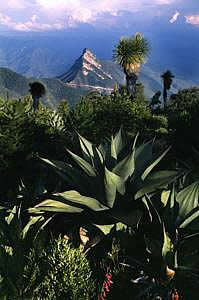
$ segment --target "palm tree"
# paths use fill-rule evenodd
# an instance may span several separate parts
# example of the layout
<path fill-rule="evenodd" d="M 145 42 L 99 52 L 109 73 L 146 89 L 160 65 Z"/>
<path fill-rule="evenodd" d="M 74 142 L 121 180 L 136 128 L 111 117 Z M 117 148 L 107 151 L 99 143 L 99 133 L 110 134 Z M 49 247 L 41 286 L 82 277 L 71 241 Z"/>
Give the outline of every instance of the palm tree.
<path fill-rule="evenodd" d="M 167 70 L 166 72 L 161 75 L 161 77 L 163 81 L 163 95 L 164 107 L 166 107 L 167 99 L 167 91 L 170 90 L 173 79 L 175 77 L 170 70 Z"/>
<path fill-rule="evenodd" d="M 149 44 L 147 40 L 139 33 L 136 33 L 136 35 L 132 37 L 128 38 L 121 38 L 119 42 L 113 51 L 113 59 L 122 66 L 123 69 L 125 74 L 126 78 L 127 93 L 132 96 L 134 96 L 135 95 L 137 79 L 139 74 L 141 65 L 145 62 L 147 57 L 149 53 Z"/>
<path fill-rule="evenodd" d="M 39 103 L 39 99 L 44 95 L 45 95 L 46 91 L 45 86 L 41 83 L 36 81 L 34 82 L 29 84 L 30 89 L 29 92 L 31 93 L 33 100 L 33 108 L 34 112 L 38 110 Z"/>

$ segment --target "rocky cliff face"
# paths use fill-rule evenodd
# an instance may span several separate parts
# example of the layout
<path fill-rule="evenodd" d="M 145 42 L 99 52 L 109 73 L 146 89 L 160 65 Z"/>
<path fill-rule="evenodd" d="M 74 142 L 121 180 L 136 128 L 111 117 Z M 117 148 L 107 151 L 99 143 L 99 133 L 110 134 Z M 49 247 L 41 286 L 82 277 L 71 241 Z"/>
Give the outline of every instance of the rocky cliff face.
<path fill-rule="evenodd" d="M 103 61 L 98 59 L 89 49 L 85 48 L 82 54 L 75 62 L 71 68 L 65 73 L 58 77 L 62 82 L 75 86 L 75 85 L 80 86 L 86 86 L 105 89 L 112 89 L 116 83 L 120 84 L 123 83 L 124 76 L 122 71 L 117 65 L 110 61 Z"/>

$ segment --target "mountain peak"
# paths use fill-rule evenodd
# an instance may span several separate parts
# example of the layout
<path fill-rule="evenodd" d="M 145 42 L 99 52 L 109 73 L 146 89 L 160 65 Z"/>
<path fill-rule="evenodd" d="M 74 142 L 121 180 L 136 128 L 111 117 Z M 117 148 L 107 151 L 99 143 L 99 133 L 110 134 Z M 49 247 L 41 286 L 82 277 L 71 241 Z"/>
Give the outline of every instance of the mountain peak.
<path fill-rule="evenodd" d="M 121 73 L 118 77 L 118 67 L 115 66 L 109 66 L 112 62 L 110 64 L 97 58 L 95 54 L 93 54 L 91 50 L 85 47 L 81 55 L 67 72 L 58 77 L 63 82 L 73 86 L 82 86 L 97 87 L 100 89 L 105 89 L 105 90 L 109 87 L 113 88 L 115 83 L 119 81 L 121 84 Z M 114 74 L 114 67 L 117 69 L 117 74 Z"/>
<path fill-rule="evenodd" d="M 82 59 L 82 71 L 85 76 L 86 76 L 90 73 L 88 72 L 94 71 L 94 69 L 101 69 L 102 66 L 101 65 L 94 54 L 87 48 L 85 48 L 81 57 Z"/>
<path fill-rule="evenodd" d="M 92 51 L 87 48 L 84 48 L 82 54 L 83 55 L 88 53 L 89 54 L 93 55 L 93 53 L 91 52 Z"/>

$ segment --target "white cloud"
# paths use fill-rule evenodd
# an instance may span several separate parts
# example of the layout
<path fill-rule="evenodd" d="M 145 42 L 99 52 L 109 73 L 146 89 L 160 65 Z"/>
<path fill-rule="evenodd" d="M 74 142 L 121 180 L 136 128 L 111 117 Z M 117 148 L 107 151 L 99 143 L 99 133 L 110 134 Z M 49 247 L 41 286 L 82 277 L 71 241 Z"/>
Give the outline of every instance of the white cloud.
<path fill-rule="evenodd" d="M 117 0 L 44 0 L 6 0 L 1 4 L 0 11 L 2 15 L 0 19 L 0 24 L 16 30 L 24 31 L 37 30 L 44 30 L 61 29 L 70 26 L 74 26 L 79 23 L 86 23 L 95 24 L 96 19 L 97 20 L 106 14 L 106 19 L 109 13 L 109 15 L 116 18 L 120 16 L 120 12 L 124 10 L 132 12 L 143 10 L 147 10 L 154 7 L 164 5 L 168 5 L 175 2 L 175 0 Z M 13 19 L 8 19 L 11 15 Z M 38 20 L 42 19 L 42 23 Z M 176 0 L 181 1 L 183 0 Z"/>
<path fill-rule="evenodd" d="M 98 15 L 105 13 L 109 13 L 116 16 L 119 11 L 124 10 L 131 11 L 135 11 L 140 10 L 147 6 L 148 7 L 156 5 L 163 5 L 170 4 L 174 2 L 174 0 L 151 0 L 150 2 L 145 0 L 108 0 L 110 1 L 104 0 L 86 0 L 82 1 L 78 0 L 36 0 L 37 6 L 45 13 L 49 16 L 60 17 L 66 17 L 70 16 L 72 18 L 77 21 L 84 22 L 91 22 L 96 19 Z"/>
<path fill-rule="evenodd" d="M 2 25 L 9 26 L 10 24 L 11 22 L 12 24 L 11 18 L 9 16 L 5 15 L 4 16 L 1 12 L 0 14 L 0 24 Z"/>
<path fill-rule="evenodd" d="M 33 16 L 32 14 L 31 20 L 32 22 L 36 22 L 39 18 L 39 15 L 38 17 L 35 13 Z"/>
<path fill-rule="evenodd" d="M 180 14 L 181 13 L 177 11 L 172 17 L 170 20 L 170 23 L 173 23 L 177 21 L 178 17 Z"/>
<path fill-rule="evenodd" d="M 7 1 L 2 1 L 0 8 L 0 11 L 9 10 L 9 9 L 20 10 L 25 8 L 30 5 L 29 4 L 30 2 L 26 0 L 5 0 Z"/>
<path fill-rule="evenodd" d="M 199 25 L 199 15 L 194 15 L 190 16 L 185 16 L 186 20 L 186 22 L 191 24 L 194 25 Z"/>
<path fill-rule="evenodd" d="M 54 23 L 50 24 L 44 23 L 39 23 L 35 21 L 39 18 L 35 15 L 33 15 L 30 21 L 24 22 L 25 23 L 20 22 L 16 22 L 14 21 L 8 16 L 1 13 L 0 14 L 0 25 L 2 25 L 6 26 L 11 29 L 19 31 L 27 31 L 25 32 L 32 31 L 36 31 L 55 30 L 59 30 L 64 28 L 64 25 L 61 23 Z"/>

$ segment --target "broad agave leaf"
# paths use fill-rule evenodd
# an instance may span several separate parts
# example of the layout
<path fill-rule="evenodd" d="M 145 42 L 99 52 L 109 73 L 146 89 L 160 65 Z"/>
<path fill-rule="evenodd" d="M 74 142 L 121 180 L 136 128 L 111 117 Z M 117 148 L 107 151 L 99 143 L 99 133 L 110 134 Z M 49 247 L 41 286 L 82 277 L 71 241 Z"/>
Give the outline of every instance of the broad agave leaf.
<path fill-rule="evenodd" d="M 135 176 L 139 176 L 143 173 L 146 168 L 151 162 L 153 159 L 153 155 L 152 151 L 153 147 L 153 141 L 149 141 L 145 143 L 136 148 L 135 155 Z"/>
<path fill-rule="evenodd" d="M 174 246 L 168 234 L 165 230 L 165 227 L 163 227 L 164 235 L 164 240 L 162 250 L 162 256 L 166 263 L 167 259 L 167 257 L 169 253 L 173 254 L 174 252 Z"/>
<path fill-rule="evenodd" d="M 42 221 L 45 219 L 41 216 L 37 216 L 35 217 L 31 217 L 30 220 L 23 229 L 22 232 L 22 238 L 25 239 L 27 234 L 32 226 L 38 222 L 41 221 Z"/>
<path fill-rule="evenodd" d="M 17 216 L 18 220 L 20 218 L 21 210 L 21 206 L 14 206 L 12 210 L 10 212 L 8 216 L 8 217 L 5 218 L 7 223 L 10 224 L 11 224 L 11 223 Z"/>
<path fill-rule="evenodd" d="M 116 160 L 118 156 L 122 150 L 126 145 L 126 143 L 124 139 L 123 137 L 122 139 L 122 128 L 120 128 L 120 129 L 116 135 L 114 135 L 116 136 L 112 138 L 112 140 L 113 138 L 112 143 L 114 146 L 114 147 L 115 154 Z"/>
<path fill-rule="evenodd" d="M 121 161 L 113 168 L 113 172 L 119 176 L 121 176 L 125 180 L 129 178 L 134 173 L 135 167 L 135 150 L 132 151 L 132 152 Z"/>
<path fill-rule="evenodd" d="M 121 177 L 112 172 L 110 172 L 106 167 L 105 169 L 105 176 L 104 181 L 106 200 L 106 204 L 108 207 L 113 208 L 116 197 L 116 192 L 118 192 L 122 195 L 126 194 L 125 193 L 125 180 Z"/>
<path fill-rule="evenodd" d="M 104 235 L 108 235 L 112 229 L 113 229 L 116 224 L 104 225 L 92 224 L 99 229 L 100 231 L 101 229 L 101 231 Z"/>
<path fill-rule="evenodd" d="M 57 200 L 45 200 L 40 203 L 33 208 L 28 209 L 29 213 L 31 214 L 35 214 L 45 212 L 54 212 L 59 213 L 57 212 L 74 213 L 80 213 L 84 210 L 83 209 L 66 204 Z"/>
<path fill-rule="evenodd" d="M 145 171 L 143 173 L 141 177 L 144 181 L 149 174 L 154 168 L 162 159 L 168 152 L 171 148 L 172 147 L 168 147 L 154 162 L 153 160 L 153 163 L 149 165 Z"/>
<path fill-rule="evenodd" d="M 41 158 L 41 160 L 47 164 L 49 166 L 64 180 L 72 187 L 76 188 L 81 193 L 86 195 L 87 191 L 91 191 L 94 187 L 95 190 L 95 179 L 94 177 L 90 177 L 86 174 L 70 165 L 66 163 L 60 161 L 52 160 Z M 98 192 L 99 190 L 99 184 L 98 182 Z"/>
<path fill-rule="evenodd" d="M 167 233 L 168 231 L 172 239 L 175 239 L 176 237 L 176 222 L 178 214 L 179 206 L 176 200 L 175 186 L 174 183 L 172 189 L 170 192 L 168 198 L 167 196 L 167 201 L 164 211 L 163 217 Z"/>
<path fill-rule="evenodd" d="M 169 198 L 171 194 L 171 191 L 169 190 L 163 190 L 161 194 L 161 202 L 164 206 L 165 207 L 167 205 Z"/>
<path fill-rule="evenodd" d="M 93 198 L 84 196 L 77 192 L 72 190 L 73 191 L 68 191 L 61 193 L 54 194 L 53 197 L 54 200 L 50 199 L 43 201 L 34 207 L 29 209 L 30 214 L 31 213 L 35 213 L 47 211 L 50 212 L 56 212 L 75 213 L 80 213 L 84 211 L 82 210 L 89 209 L 90 209 L 94 211 L 100 211 L 108 209 L 108 207 L 107 207 L 102 204 L 97 200 Z"/>
<path fill-rule="evenodd" d="M 182 223 L 180 225 L 179 223 L 179 228 L 186 228 L 188 230 L 199 231 L 199 207 L 196 207 L 198 208 L 192 210 L 188 216 L 186 216 L 186 217 Z"/>
<path fill-rule="evenodd" d="M 179 209 L 178 224 L 183 220 L 186 218 L 186 217 L 193 209 L 198 207 L 199 205 L 199 181 L 197 181 L 195 182 L 179 192 L 176 197 L 176 201 L 177 201 L 179 205 Z"/>
<path fill-rule="evenodd" d="M 93 166 L 83 159 L 77 155 L 73 153 L 69 150 L 67 150 L 70 155 L 71 155 L 74 160 L 82 169 L 88 176 L 95 177 L 96 175 L 96 171 Z"/>
<path fill-rule="evenodd" d="M 119 223 L 112 224 L 108 225 L 104 225 L 92 224 L 96 227 L 102 231 L 104 235 L 108 235 L 111 231 L 113 228 L 115 231 L 126 230 L 127 228 L 128 227 L 124 224 L 119 222 Z"/>
<path fill-rule="evenodd" d="M 68 191 L 58 194 L 58 199 L 62 199 L 66 201 L 67 203 L 67 201 L 72 204 L 78 204 L 86 208 L 88 208 L 94 211 L 98 211 L 107 210 L 108 208 L 108 207 L 104 205 L 97 200 L 93 198 L 84 196 L 79 193 L 75 191 Z M 55 195 L 56 197 L 56 194 Z"/>
<path fill-rule="evenodd" d="M 158 171 L 148 176 L 143 183 L 143 187 L 136 193 L 135 198 L 136 199 L 143 197 L 143 195 L 151 193 L 158 190 L 159 189 L 163 189 L 167 188 L 168 184 L 172 183 L 174 180 L 180 176 L 182 176 L 183 172 L 175 171 Z"/>
<path fill-rule="evenodd" d="M 199 182 L 197 181 L 177 193 L 175 190 L 175 186 L 173 183 L 173 187 L 169 194 L 169 197 L 167 197 L 163 216 L 166 228 L 170 235 L 170 236 L 174 238 L 177 230 L 181 228 L 188 230 L 192 230 L 199 231 L 199 207 L 198 203 L 199 195 Z"/>
<path fill-rule="evenodd" d="M 103 157 L 103 156 L 96 146 L 94 145 L 86 139 L 79 134 L 77 132 L 79 139 L 80 145 L 82 152 L 83 158 L 94 167 L 96 168 L 99 163 L 96 166 L 96 162 L 99 161 L 100 161 L 102 165 L 104 160 Z"/>
<path fill-rule="evenodd" d="M 136 147 L 136 143 L 138 135 L 135 138 L 133 145 L 125 140 L 123 131 L 121 130 L 109 141 L 97 147 L 78 134 L 82 154 L 82 158 L 68 150 L 72 160 L 79 166 L 77 167 L 60 162 L 43 159 L 43 161 L 55 169 L 57 173 L 71 185 L 79 194 L 72 197 L 63 193 L 59 195 L 53 195 L 51 201 L 56 201 L 62 202 L 69 206 L 73 206 L 71 210 L 74 211 L 75 207 L 85 209 L 89 209 L 95 212 L 102 210 L 106 210 L 108 215 L 115 219 L 115 222 L 122 222 L 126 224 L 131 223 L 133 227 L 137 221 L 138 223 L 142 214 L 138 213 L 136 219 L 134 215 L 131 222 L 128 217 L 134 212 L 135 207 L 128 204 L 142 197 L 146 194 L 154 193 L 157 189 L 162 189 L 180 175 L 180 172 L 174 171 L 159 171 L 152 175 L 150 173 L 154 168 L 166 154 L 170 148 L 166 150 L 159 156 L 153 154 L 153 140 L 140 146 Z M 33 208 L 36 212 L 40 207 L 45 211 L 56 211 L 56 202 L 50 202 L 51 205 L 48 207 L 49 202 Z M 59 202 L 59 211 L 70 212 L 69 207 L 62 208 Z M 124 210 L 126 213 L 126 220 L 125 222 Z M 119 211 L 122 211 L 122 216 Z"/>

